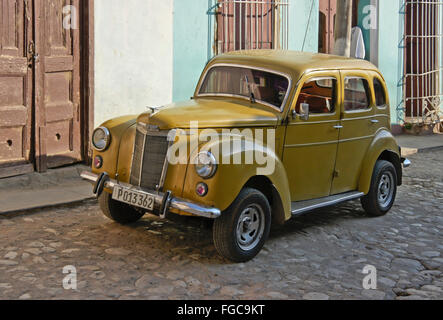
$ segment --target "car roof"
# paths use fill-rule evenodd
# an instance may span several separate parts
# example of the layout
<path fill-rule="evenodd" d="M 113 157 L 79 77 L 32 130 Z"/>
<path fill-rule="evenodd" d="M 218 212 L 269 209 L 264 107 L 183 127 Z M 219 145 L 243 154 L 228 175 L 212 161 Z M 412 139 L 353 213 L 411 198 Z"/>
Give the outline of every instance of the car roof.
<path fill-rule="evenodd" d="M 377 67 L 371 63 L 365 60 L 326 54 L 302 52 L 286 50 L 243 50 L 241 51 L 235 51 L 219 55 L 212 60 L 210 65 L 224 63 L 246 65 L 265 68 L 291 74 L 293 76 L 300 76 L 306 72 L 316 70 L 325 70 L 332 69 L 336 70 L 351 69 L 369 70 L 378 71 Z"/>

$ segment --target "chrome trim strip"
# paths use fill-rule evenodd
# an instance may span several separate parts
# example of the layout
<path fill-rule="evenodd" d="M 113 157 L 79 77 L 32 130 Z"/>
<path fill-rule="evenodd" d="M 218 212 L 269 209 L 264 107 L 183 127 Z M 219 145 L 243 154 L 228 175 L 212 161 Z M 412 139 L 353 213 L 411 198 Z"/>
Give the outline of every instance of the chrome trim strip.
<path fill-rule="evenodd" d="M 369 114 L 369 113 L 373 112 L 373 107 L 371 106 L 370 108 L 366 109 L 360 109 L 348 111 L 344 111 L 344 114 L 347 115 L 351 115 L 367 113 Z"/>
<path fill-rule="evenodd" d="M 143 148 L 142 153 L 140 167 L 139 177 L 138 186 L 141 186 L 142 178 L 143 169 L 145 154 L 146 144 L 147 134 L 144 134 L 143 144 Z M 138 128 L 137 129 L 138 131 Z"/>
<path fill-rule="evenodd" d="M 340 142 L 337 139 L 336 141 L 320 142 L 316 143 L 304 144 L 286 145 L 285 144 L 285 148 L 296 148 L 301 147 L 318 146 L 323 145 L 336 144 Z"/>
<path fill-rule="evenodd" d="M 371 135 L 367 136 L 363 136 L 354 138 L 344 139 L 340 139 L 339 143 L 348 142 L 356 141 L 361 140 L 370 139 L 368 138 L 373 138 L 376 136 L 374 135 Z"/>
<path fill-rule="evenodd" d="M 129 179 L 131 180 L 132 179 L 133 167 L 135 152 L 136 140 L 135 142 L 136 138 L 137 137 L 135 137 L 133 149 L 132 153 L 131 162 L 131 166 Z M 138 130 L 138 122 L 136 125 L 136 133 Z"/>
<path fill-rule="evenodd" d="M 319 203 L 301 208 L 293 210 L 292 211 L 292 215 L 296 215 L 317 209 L 334 205 L 344 202 L 360 198 L 365 195 L 363 194 L 365 193 L 357 192 L 353 192 L 351 193 L 347 193 L 343 195 L 343 197 L 336 199 L 327 201 L 329 200 L 326 199 L 331 198 L 335 196 L 330 197 L 326 197 L 324 202 Z"/>
<path fill-rule="evenodd" d="M 283 147 L 288 148 L 304 147 L 313 146 L 325 145 L 339 143 L 351 142 L 355 141 L 368 139 L 376 137 L 374 136 L 376 135 L 373 135 L 369 136 L 365 136 L 347 139 L 343 139 L 325 142 L 312 143 L 308 144 L 302 144 L 286 145 Z"/>
<path fill-rule="evenodd" d="M 217 208 L 209 207 L 185 200 L 180 198 L 172 197 L 170 204 L 170 208 L 172 208 L 186 212 L 198 216 L 214 219 L 220 217 L 222 211 Z M 144 194 L 154 197 L 156 205 L 161 205 L 163 201 L 164 197 L 164 193 L 150 191 L 144 190 L 139 187 L 133 186 L 129 184 L 119 183 L 115 180 L 109 179 L 105 184 L 105 188 L 113 190 L 116 185 L 121 185 L 130 189 L 135 190 Z M 87 171 L 83 171 L 80 176 L 84 179 L 92 183 L 96 183 L 99 177 L 99 176 L 93 173 Z"/>
<path fill-rule="evenodd" d="M 160 179 L 159 183 L 157 187 L 157 192 L 161 190 L 164 186 L 169 166 L 169 150 L 171 150 L 171 146 L 173 145 L 174 141 L 169 141 L 168 146 L 168 150 L 166 154 L 164 162 Z"/>
<path fill-rule="evenodd" d="M 307 121 L 299 122 L 301 121 L 296 122 L 292 122 L 287 125 L 289 126 L 293 126 L 308 125 L 319 124 L 336 123 L 341 121 L 339 119 L 335 119 L 335 120 L 311 121 Z M 311 119 L 311 116 L 310 117 Z"/>
<path fill-rule="evenodd" d="M 344 118 L 340 120 L 345 121 L 362 120 L 369 120 L 379 117 L 384 117 L 389 118 L 387 117 L 389 116 L 380 114 L 378 115 L 366 116 L 362 117 L 348 118 Z"/>

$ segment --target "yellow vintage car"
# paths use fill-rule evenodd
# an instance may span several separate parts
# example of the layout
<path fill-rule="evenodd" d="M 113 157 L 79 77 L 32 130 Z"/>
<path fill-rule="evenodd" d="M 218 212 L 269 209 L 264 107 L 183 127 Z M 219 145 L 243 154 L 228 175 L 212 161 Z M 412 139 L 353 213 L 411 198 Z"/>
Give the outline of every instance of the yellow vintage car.
<path fill-rule="evenodd" d="M 390 107 L 386 84 L 381 74 L 374 65 L 366 61 L 327 55 L 278 50 L 252 50 L 233 52 L 215 57 L 205 67 L 194 94 L 190 100 L 160 107 L 152 107 L 140 115 L 125 116 L 107 121 L 94 131 L 92 142 L 94 147 L 92 172 L 81 173 L 83 178 L 92 182 L 102 210 L 107 217 L 121 224 L 136 222 L 148 211 L 165 219 L 173 215 L 195 216 L 213 219 L 213 238 L 216 249 L 224 257 L 235 262 L 249 261 L 258 254 L 269 235 L 271 224 L 282 224 L 293 217 L 317 209 L 360 198 L 364 209 L 370 216 L 383 216 L 393 205 L 398 187 L 402 182 L 402 169 L 410 165 L 410 161 L 401 157 L 401 150 L 390 131 Z"/>

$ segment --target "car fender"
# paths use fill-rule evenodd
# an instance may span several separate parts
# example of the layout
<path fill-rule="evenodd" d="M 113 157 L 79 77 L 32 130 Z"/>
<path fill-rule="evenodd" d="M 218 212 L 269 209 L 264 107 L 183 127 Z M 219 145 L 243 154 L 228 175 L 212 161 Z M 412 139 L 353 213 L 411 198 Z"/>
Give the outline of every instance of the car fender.
<path fill-rule="evenodd" d="M 105 127 L 109 130 L 111 137 L 111 141 L 109 146 L 105 151 L 100 151 L 93 149 L 93 159 L 97 156 L 101 156 L 103 160 L 103 164 L 101 168 L 97 169 L 92 166 L 92 171 L 97 174 L 104 172 L 108 173 L 112 179 L 116 179 L 116 174 L 124 170 L 128 171 L 131 165 L 129 158 L 132 158 L 132 152 L 134 144 L 135 134 L 135 126 L 137 117 L 133 115 L 129 115 L 112 119 L 103 123 L 100 127 Z M 129 180 L 129 173 L 125 178 L 125 182 Z M 123 166 L 119 166 L 119 163 L 123 163 Z"/>
<path fill-rule="evenodd" d="M 384 129 L 380 129 L 376 134 L 372 141 L 367 153 L 364 158 L 364 161 L 362 167 L 362 171 L 359 180 L 359 185 L 358 190 L 366 195 L 369 193 L 373 172 L 376 162 L 385 151 L 395 154 L 398 159 L 402 158 L 401 157 L 398 145 L 393 135 L 388 130 Z"/>
<path fill-rule="evenodd" d="M 265 143 L 259 143 L 243 136 L 231 134 L 230 137 L 233 141 L 233 145 L 240 140 L 244 141 L 240 148 L 230 148 L 229 152 L 220 152 L 218 157 L 219 161 L 216 174 L 212 178 L 205 180 L 198 176 L 194 168 L 194 160 L 198 153 L 203 150 L 228 150 L 227 145 L 229 140 L 221 138 L 222 134 L 218 134 L 218 140 L 200 144 L 198 148 L 191 151 L 182 197 L 189 200 L 199 202 L 207 205 L 216 207 L 223 211 L 227 209 L 234 201 L 250 179 L 259 176 L 265 177 L 272 183 L 273 191 L 277 193 L 280 197 L 283 210 L 278 210 L 281 216 L 276 218 L 279 221 L 285 221 L 291 218 L 289 185 L 285 169 L 280 159 L 273 149 L 268 147 Z M 264 168 L 264 165 L 259 163 L 254 159 L 253 163 L 245 163 L 248 155 L 255 152 L 257 150 L 263 150 L 263 154 L 269 162 L 273 163 L 272 167 L 267 170 L 259 170 Z M 205 197 L 201 197 L 196 194 L 196 185 L 202 181 L 208 185 L 208 193 Z M 235 158 L 241 156 L 242 164 L 231 164 Z"/>

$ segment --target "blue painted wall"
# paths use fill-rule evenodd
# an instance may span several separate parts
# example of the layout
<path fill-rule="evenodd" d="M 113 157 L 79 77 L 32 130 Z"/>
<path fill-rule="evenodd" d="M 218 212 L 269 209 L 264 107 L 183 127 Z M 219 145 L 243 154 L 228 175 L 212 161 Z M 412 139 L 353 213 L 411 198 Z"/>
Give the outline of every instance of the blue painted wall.
<path fill-rule="evenodd" d="M 292 50 L 310 52 L 318 52 L 319 15 L 319 0 L 289 0 L 290 7 L 289 22 L 290 27 L 289 30 L 289 49 Z"/>
<path fill-rule="evenodd" d="M 179 101 L 189 99 L 193 94 L 200 75 L 208 59 L 209 36 L 208 17 L 207 13 L 211 0 L 174 0 L 173 19 L 174 28 L 173 41 L 173 101 Z"/>
<path fill-rule="evenodd" d="M 399 29 L 401 15 L 399 14 L 400 8 L 400 2 L 395 0 L 393 1 L 379 1 L 379 69 L 382 72 L 387 84 L 389 92 L 391 108 L 391 123 L 399 123 L 399 119 L 397 117 L 396 109 L 400 101 L 399 97 L 397 96 L 401 75 L 399 71 L 399 67 L 402 63 L 399 53 L 400 34 Z"/>
<path fill-rule="evenodd" d="M 178 101 L 188 99 L 193 94 L 201 72 L 205 65 L 212 55 L 212 42 L 214 17 L 208 14 L 208 9 L 214 5 L 217 0 L 174 0 L 174 7 L 173 18 L 174 24 L 173 47 L 173 100 Z M 289 35 L 289 49 L 294 50 L 302 50 L 312 52 L 318 52 L 318 4 L 319 0 L 289 0 L 290 6 L 289 22 L 290 26 Z"/>

